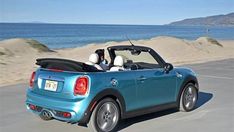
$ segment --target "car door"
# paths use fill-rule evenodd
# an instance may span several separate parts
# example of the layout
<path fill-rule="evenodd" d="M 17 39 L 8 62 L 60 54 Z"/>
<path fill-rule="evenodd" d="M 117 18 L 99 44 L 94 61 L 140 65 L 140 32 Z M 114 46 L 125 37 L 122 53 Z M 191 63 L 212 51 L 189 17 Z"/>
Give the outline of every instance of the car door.
<path fill-rule="evenodd" d="M 165 73 L 164 69 L 162 68 L 154 68 L 156 69 L 151 69 L 137 70 L 136 73 L 137 94 L 137 99 L 139 106 L 139 108 L 149 107 L 162 104 L 168 103 L 172 102 L 176 100 L 176 74 L 174 70 L 172 70 L 168 73 Z"/>

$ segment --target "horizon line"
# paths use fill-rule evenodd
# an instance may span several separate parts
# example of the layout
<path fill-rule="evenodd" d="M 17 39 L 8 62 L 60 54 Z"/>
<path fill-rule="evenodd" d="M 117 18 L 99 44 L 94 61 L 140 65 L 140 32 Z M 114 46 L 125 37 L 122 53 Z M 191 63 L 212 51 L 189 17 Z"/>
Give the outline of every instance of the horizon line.
<path fill-rule="evenodd" d="M 0 24 L 57 24 L 72 25 L 120 25 L 135 26 L 163 26 L 168 25 L 171 23 L 165 24 L 126 24 L 120 23 L 122 24 L 112 23 L 67 23 L 51 22 L 0 22 Z"/>

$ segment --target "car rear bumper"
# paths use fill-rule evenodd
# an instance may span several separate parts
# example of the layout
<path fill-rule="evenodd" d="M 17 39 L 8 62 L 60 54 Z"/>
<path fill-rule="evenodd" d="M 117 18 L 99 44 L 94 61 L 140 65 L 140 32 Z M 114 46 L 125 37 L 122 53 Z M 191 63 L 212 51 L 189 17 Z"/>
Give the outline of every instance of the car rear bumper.
<path fill-rule="evenodd" d="M 40 95 L 33 93 L 32 89 L 27 91 L 26 107 L 27 109 L 35 114 L 40 115 L 44 111 L 51 113 L 52 117 L 55 119 L 71 123 L 75 123 L 80 121 L 84 117 L 86 109 L 87 109 L 90 102 L 88 98 L 86 98 L 79 100 L 78 100 L 58 99 L 50 97 Z M 64 117 L 63 113 L 66 113 L 70 113 L 70 116 L 68 117 Z M 32 109 L 31 110 L 30 105 L 34 105 L 36 109 Z"/>

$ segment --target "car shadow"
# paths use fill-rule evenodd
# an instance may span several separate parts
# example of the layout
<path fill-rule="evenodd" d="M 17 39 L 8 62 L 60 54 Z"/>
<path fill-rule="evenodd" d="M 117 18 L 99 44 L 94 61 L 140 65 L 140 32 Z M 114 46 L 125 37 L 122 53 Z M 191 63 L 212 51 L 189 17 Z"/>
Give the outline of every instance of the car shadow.
<path fill-rule="evenodd" d="M 135 117 L 127 119 L 122 120 L 119 125 L 118 131 L 119 131 L 136 123 L 142 122 L 145 121 L 156 118 L 171 114 L 176 113 L 174 112 L 178 112 L 178 110 L 176 109 L 170 109 L 168 110 L 162 111 L 148 114 Z M 196 109 L 197 109 L 202 106 L 206 103 L 212 99 L 213 95 L 214 94 L 203 92 L 199 92 L 198 100 L 196 104 Z"/>
<path fill-rule="evenodd" d="M 196 109 L 197 109 L 206 103 L 210 100 L 212 99 L 213 95 L 212 93 L 203 92 L 199 92 L 198 99 L 196 105 Z"/>

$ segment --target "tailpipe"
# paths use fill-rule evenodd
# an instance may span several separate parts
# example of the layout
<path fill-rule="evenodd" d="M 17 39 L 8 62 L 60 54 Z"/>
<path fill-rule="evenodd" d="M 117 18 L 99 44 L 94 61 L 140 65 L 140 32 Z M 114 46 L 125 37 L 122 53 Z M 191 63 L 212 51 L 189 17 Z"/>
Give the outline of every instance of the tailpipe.
<path fill-rule="evenodd" d="M 53 118 L 53 116 L 51 112 L 46 110 L 43 110 L 40 115 L 40 117 L 41 119 L 46 121 L 54 119 Z"/>

